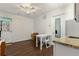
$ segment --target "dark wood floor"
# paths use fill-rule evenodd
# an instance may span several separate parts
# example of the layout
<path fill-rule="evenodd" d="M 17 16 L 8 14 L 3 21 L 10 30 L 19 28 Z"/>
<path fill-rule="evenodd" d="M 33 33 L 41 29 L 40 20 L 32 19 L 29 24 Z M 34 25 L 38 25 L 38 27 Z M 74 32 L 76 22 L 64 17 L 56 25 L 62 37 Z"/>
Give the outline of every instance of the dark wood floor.
<path fill-rule="evenodd" d="M 52 46 L 48 48 L 47 49 L 44 45 L 43 48 L 42 52 L 39 48 L 40 47 L 35 47 L 35 43 L 31 40 L 27 40 L 29 41 L 24 41 L 13 43 L 7 46 L 6 49 L 6 56 L 53 56 L 53 46 Z"/>

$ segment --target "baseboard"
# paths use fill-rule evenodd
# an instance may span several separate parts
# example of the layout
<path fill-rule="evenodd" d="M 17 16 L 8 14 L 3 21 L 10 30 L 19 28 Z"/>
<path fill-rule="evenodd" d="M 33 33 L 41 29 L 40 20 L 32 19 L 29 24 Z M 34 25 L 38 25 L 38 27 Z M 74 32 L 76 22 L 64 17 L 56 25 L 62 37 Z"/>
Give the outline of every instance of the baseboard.
<path fill-rule="evenodd" d="M 19 42 L 26 40 L 33 40 L 31 39 L 22 39 L 24 40 L 19 40 L 15 41 L 11 42 L 13 41 L 9 42 L 5 42 L 8 44 Z"/>

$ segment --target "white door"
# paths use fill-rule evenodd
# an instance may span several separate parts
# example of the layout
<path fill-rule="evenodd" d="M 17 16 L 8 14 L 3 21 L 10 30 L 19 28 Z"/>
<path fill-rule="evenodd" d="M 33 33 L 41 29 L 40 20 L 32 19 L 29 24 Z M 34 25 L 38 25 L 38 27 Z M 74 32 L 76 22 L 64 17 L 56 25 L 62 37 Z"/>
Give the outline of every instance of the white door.
<path fill-rule="evenodd" d="M 62 15 L 58 16 L 54 16 L 53 19 L 53 24 L 54 22 L 53 26 L 54 24 L 53 30 L 54 28 L 53 33 L 54 31 L 54 36 L 57 38 L 62 38 L 60 37 L 65 35 L 65 20 L 64 20 Z"/>
<path fill-rule="evenodd" d="M 59 17 L 55 19 L 55 37 L 57 38 L 61 38 L 61 18 Z"/>

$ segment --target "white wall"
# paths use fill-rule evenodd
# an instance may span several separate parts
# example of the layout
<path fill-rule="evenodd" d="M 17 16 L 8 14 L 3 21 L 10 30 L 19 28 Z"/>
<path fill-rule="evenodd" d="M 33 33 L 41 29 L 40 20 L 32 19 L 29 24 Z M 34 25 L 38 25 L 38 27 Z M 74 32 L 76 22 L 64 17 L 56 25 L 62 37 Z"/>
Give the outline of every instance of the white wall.
<path fill-rule="evenodd" d="M 52 29 L 53 31 L 52 25 L 53 27 L 53 23 L 51 22 L 55 22 L 52 20 L 55 18 L 52 18 L 56 16 L 54 15 L 61 15 L 63 13 L 59 10 L 56 10 L 52 11 L 46 14 L 41 16 L 35 20 L 34 19 L 35 24 L 34 22 L 35 30 L 36 32 L 43 33 L 50 33 L 51 31 Z"/>
<path fill-rule="evenodd" d="M 54 18 L 57 17 L 61 17 L 62 18 L 61 21 L 61 32 L 62 30 L 61 35 L 64 36 L 65 36 L 66 32 L 65 27 L 66 26 L 65 23 L 66 20 L 72 20 L 74 17 L 74 4 L 69 4 L 68 7 L 64 8 L 57 9 L 53 10 L 52 11 L 47 13 L 47 14 L 41 16 L 35 20 L 34 21 L 34 29 L 36 32 L 43 33 L 50 33 L 54 35 L 54 29 L 55 25 L 54 27 L 55 22 L 53 21 L 55 21 Z"/>
<path fill-rule="evenodd" d="M 73 20 L 75 15 L 74 12 L 75 14 L 74 9 L 74 5 L 75 4 L 71 3 L 64 9 L 65 11 L 65 20 Z"/>
<path fill-rule="evenodd" d="M 73 4 L 70 4 L 67 8 L 63 9 L 65 8 L 53 10 L 52 11 L 47 13 L 40 16 L 39 17 L 39 18 L 34 19 L 34 20 L 29 18 L 17 15 L 15 15 L 8 13 L 0 12 L 0 16 L 8 16 L 12 17 L 12 27 L 11 25 L 12 29 L 12 32 L 2 32 L 2 39 L 4 39 L 8 42 L 15 42 L 25 40 L 30 39 L 30 35 L 32 32 L 47 33 L 54 34 L 54 17 L 57 16 L 63 17 L 62 18 L 62 25 L 61 23 L 62 27 L 62 36 L 66 35 L 65 34 L 65 20 L 70 20 L 74 18 L 74 12 L 72 11 L 74 11 L 73 7 L 74 9 Z"/>
<path fill-rule="evenodd" d="M 64 18 L 63 17 L 64 17 L 63 12 L 62 12 L 63 10 L 62 9 L 58 9 L 48 13 L 46 15 L 43 15 L 34 21 L 35 23 L 34 22 L 35 30 L 36 32 L 38 32 L 38 33 L 46 33 L 47 34 L 48 33 L 48 34 L 52 34 L 52 41 L 54 39 L 54 35 L 55 35 L 55 17 L 59 15 L 59 17 L 63 18 L 61 20 L 62 20 L 61 26 L 62 25 L 62 36 L 65 35 L 65 24 L 63 24 L 64 23 L 64 20 L 63 20 Z M 61 10 L 62 10 L 62 11 Z M 63 25 L 62 24 L 63 24 Z M 64 27 L 64 28 L 63 28 Z M 64 32 L 63 32 L 64 31 Z"/>
<path fill-rule="evenodd" d="M 12 25 L 11 23 L 12 32 L 4 32 L 3 30 L 2 35 L 2 39 L 5 39 L 7 43 L 11 42 L 15 42 L 25 40 L 31 39 L 31 36 L 30 36 L 33 31 L 33 27 L 34 29 L 33 24 L 33 19 L 32 19 L 25 17 L 17 15 L 10 14 L 8 13 L 0 12 L 0 16 L 7 16 L 12 17 Z"/>

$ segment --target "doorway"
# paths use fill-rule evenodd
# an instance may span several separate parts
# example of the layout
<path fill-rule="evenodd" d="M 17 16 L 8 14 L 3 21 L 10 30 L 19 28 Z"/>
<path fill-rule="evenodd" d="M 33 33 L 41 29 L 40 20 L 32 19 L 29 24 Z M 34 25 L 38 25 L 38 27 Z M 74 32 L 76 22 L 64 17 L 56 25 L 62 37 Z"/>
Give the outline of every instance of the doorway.
<path fill-rule="evenodd" d="M 56 17 L 55 20 L 55 37 L 57 38 L 61 38 L 61 17 Z"/>

